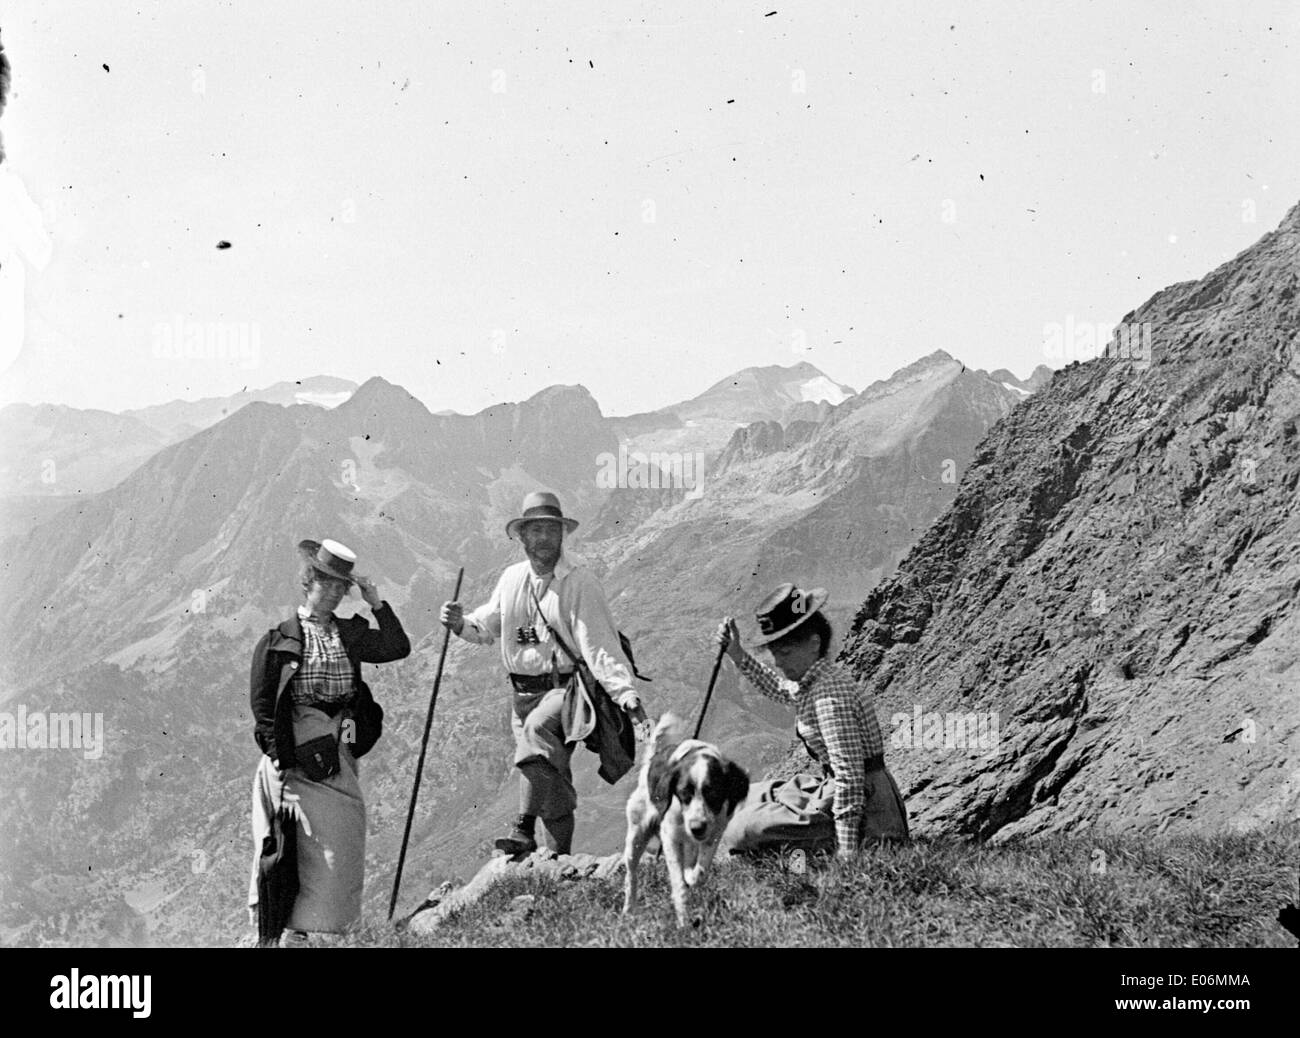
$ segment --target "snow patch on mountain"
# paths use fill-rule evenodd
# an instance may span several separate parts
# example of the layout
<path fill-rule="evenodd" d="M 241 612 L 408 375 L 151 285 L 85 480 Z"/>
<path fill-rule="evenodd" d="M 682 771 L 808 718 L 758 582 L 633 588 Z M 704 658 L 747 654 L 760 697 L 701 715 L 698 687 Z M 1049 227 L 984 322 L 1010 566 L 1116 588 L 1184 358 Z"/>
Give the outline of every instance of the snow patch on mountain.
<path fill-rule="evenodd" d="M 827 401 L 833 405 L 838 405 L 851 396 L 827 377 L 823 375 L 803 383 L 799 386 L 800 400 L 815 402 Z"/>
<path fill-rule="evenodd" d="M 296 403 L 317 406 L 327 409 L 331 409 L 338 406 L 351 397 L 352 391 L 332 392 L 316 392 L 307 391 L 294 393 L 294 399 Z"/>

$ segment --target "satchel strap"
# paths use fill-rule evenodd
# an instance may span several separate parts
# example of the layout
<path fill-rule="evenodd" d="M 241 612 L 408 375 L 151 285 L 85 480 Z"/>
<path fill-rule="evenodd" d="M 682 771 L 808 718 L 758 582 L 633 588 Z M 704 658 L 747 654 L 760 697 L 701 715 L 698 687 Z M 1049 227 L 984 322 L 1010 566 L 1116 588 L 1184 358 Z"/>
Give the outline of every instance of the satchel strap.
<path fill-rule="evenodd" d="M 538 613 L 543 622 L 557 644 L 566 654 L 574 664 L 575 668 L 580 670 L 586 665 L 581 658 L 575 655 L 561 636 L 549 622 L 542 609 L 541 603 L 530 580 L 528 586 Z"/>

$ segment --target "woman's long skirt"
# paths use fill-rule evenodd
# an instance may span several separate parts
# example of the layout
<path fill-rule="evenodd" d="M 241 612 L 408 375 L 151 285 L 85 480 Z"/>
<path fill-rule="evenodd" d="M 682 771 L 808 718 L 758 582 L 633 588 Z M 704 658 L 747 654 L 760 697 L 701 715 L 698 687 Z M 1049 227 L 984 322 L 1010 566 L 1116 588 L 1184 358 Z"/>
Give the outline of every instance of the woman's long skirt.
<path fill-rule="evenodd" d="M 833 804 L 836 785 L 834 778 L 799 774 L 788 779 L 751 782 L 748 797 L 737 809 L 723 836 L 720 847 L 724 852 L 743 853 L 773 848 L 802 849 L 808 852 L 836 849 L 837 838 L 833 814 Z M 872 840 L 908 840 L 909 832 L 905 804 L 895 781 L 887 769 L 881 768 L 867 773 L 867 798 L 860 831 L 863 844 Z"/>
<path fill-rule="evenodd" d="M 298 871 L 300 890 L 286 928 L 310 932 L 339 933 L 360 921 L 365 859 L 366 812 L 358 772 L 358 762 L 352 757 L 350 745 L 339 738 L 347 710 L 332 717 L 317 709 L 295 705 L 292 713 L 296 745 L 329 733 L 339 739 L 340 773 L 321 781 L 310 780 L 300 767 L 277 772 L 268 756 L 263 756 L 255 773 L 252 793 L 253 867 L 249 896 L 250 908 L 257 904 L 257 865 L 262 843 L 283 794 L 287 803 L 296 800 L 300 813 L 297 823 Z"/>

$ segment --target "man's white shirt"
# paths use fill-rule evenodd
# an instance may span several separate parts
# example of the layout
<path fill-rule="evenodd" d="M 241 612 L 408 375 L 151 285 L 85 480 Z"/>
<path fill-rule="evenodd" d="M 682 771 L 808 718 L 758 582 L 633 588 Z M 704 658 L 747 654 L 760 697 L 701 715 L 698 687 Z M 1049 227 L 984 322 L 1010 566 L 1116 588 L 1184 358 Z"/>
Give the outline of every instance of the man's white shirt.
<path fill-rule="evenodd" d="M 488 601 L 465 615 L 460 638 L 478 644 L 491 644 L 500 637 L 502 661 L 509 673 L 537 676 L 553 672 L 553 657 L 560 671 L 569 672 L 575 667 L 563 649 L 559 648 L 539 614 L 531 593 L 535 592 L 545 618 L 571 650 L 580 653 L 597 680 L 620 706 L 626 706 L 629 697 L 638 695 L 628 660 L 619 643 L 617 630 L 600 582 L 586 565 L 562 552 L 551 577 L 537 578 L 527 559 L 505 569 Z M 537 631 L 537 644 L 520 644 L 515 633 L 520 626 Z"/>

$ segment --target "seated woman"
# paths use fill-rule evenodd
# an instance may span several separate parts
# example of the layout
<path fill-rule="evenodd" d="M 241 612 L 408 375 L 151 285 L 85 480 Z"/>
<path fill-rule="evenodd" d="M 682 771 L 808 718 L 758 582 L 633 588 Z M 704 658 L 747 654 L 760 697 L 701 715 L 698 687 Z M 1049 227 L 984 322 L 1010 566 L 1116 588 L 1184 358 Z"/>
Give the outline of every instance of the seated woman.
<path fill-rule="evenodd" d="M 826 658 L 832 631 L 821 609 L 827 598 L 825 589 L 802 590 L 784 583 L 758 606 L 757 618 L 762 635 L 754 644 L 767 647 L 780 674 L 758 661 L 742 647 L 734 619 L 726 617 L 715 637 L 741 671 L 764 696 L 796 709 L 796 732 L 826 773 L 822 778 L 801 773 L 789 779 L 751 783 L 748 799 L 738 808 L 721 842 L 722 851 L 743 852 L 779 847 L 811 851 L 836 849 L 841 858 L 851 857 L 866 840 L 908 840 L 907 812 L 899 789 L 884 764 L 882 735 L 870 695 L 843 669 Z"/>
<path fill-rule="evenodd" d="M 299 579 L 304 600 L 293 616 L 264 634 L 254 650 L 250 687 L 255 739 L 263 753 L 254 777 L 252 804 L 254 859 L 249 902 L 254 909 L 258 899 L 258 866 L 263 839 L 281 807 L 295 818 L 298 889 L 281 941 L 283 945 L 304 944 L 307 932 L 340 933 L 360 919 L 365 856 L 366 809 L 359 781 L 357 759 L 370 750 L 379 734 L 383 714 L 361 677 L 361 664 L 397 661 L 409 655 L 411 645 L 397 617 L 368 578 L 353 573 L 356 554 L 336 541 L 301 541 Z M 355 582 L 378 624 L 377 630 L 359 616 L 336 618 L 333 613 Z"/>

